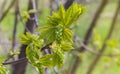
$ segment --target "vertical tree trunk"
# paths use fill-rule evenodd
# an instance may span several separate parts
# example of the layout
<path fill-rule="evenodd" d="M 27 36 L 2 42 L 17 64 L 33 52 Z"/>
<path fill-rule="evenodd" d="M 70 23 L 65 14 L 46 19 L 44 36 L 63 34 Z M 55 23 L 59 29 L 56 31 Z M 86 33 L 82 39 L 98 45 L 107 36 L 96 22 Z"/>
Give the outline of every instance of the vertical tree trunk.
<path fill-rule="evenodd" d="M 36 18 L 35 13 L 31 13 L 30 15 L 29 13 L 30 17 L 26 23 L 26 25 L 27 31 L 25 28 L 24 35 L 29 29 L 29 32 L 33 33 L 35 28 L 36 28 L 35 21 L 36 23 L 36 19 L 34 18 Z M 27 64 L 26 60 L 25 62 L 18 63 L 13 65 L 13 74 L 25 74 L 26 69 L 27 65 Z M 27 57 L 26 56 L 26 48 L 27 46 L 26 45 L 22 45 L 21 48 L 20 53 L 18 57 L 19 59 Z M 29 0 L 28 9 L 28 11 L 32 9 L 34 9 L 35 5 L 34 2 L 35 4 L 35 0 Z"/>
<path fill-rule="evenodd" d="M 13 37 L 12 41 L 13 39 L 12 44 L 12 51 L 14 52 L 16 41 L 16 34 L 18 22 L 18 18 L 19 10 L 18 1 L 16 1 L 15 6 L 15 19 L 13 31 L 13 34 L 12 39 Z"/>

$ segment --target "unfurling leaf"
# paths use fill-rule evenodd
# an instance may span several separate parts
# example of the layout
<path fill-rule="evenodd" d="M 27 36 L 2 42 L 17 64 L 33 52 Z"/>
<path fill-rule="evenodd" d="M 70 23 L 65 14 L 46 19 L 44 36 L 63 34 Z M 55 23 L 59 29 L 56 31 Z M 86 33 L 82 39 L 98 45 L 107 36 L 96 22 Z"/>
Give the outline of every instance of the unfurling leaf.
<path fill-rule="evenodd" d="M 65 10 L 63 5 L 60 5 L 60 10 L 59 8 L 58 12 L 54 12 L 53 11 L 52 16 L 48 16 L 48 21 L 47 19 L 46 25 L 40 28 L 40 38 L 45 39 L 46 39 L 46 44 L 48 44 L 52 42 L 56 41 L 60 44 L 61 42 L 65 40 L 65 41 L 69 42 L 73 42 L 72 39 L 72 32 L 69 28 L 71 27 L 73 23 L 77 21 L 79 17 L 83 12 L 85 8 L 86 7 L 84 7 L 81 5 L 80 5 L 73 3 L 73 5 L 71 5 L 71 7 L 67 10 Z"/>
<path fill-rule="evenodd" d="M 47 67 L 52 68 L 56 65 L 54 62 L 53 58 L 53 54 L 48 54 L 44 56 L 39 59 L 39 61 L 42 65 Z"/>
<path fill-rule="evenodd" d="M 74 49 L 70 43 L 65 43 L 64 41 L 61 45 L 61 50 L 69 52 L 67 51 L 70 51 L 72 49 Z"/>
<path fill-rule="evenodd" d="M 73 34 L 71 30 L 67 28 L 65 29 L 64 29 L 62 38 L 63 40 L 64 41 L 72 43 L 73 42 L 72 38 L 73 40 Z"/>
<path fill-rule="evenodd" d="M 33 64 L 34 64 L 37 59 L 35 58 L 38 57 L 38 54 L 37 56 L 35 55 L 36 53 L 34 50 L 34 46 L 33 45 L 29 45 L 28 47 L 27 45 L 26 51 L 26 55 L 28 60 Z"/>
<path fill-rule="evenodd" d="M 30 45 L 27 46 L 27 48 L 26 48 L 26 55 L 27 55 L 27 57 L 30 62 L 34 64 L 36 61 L 39 60 L 40 57 L 40 49 L 42 47 L 43 44 L 43 40 L 39 40 L 39 43 L 38 44 L 37 43 L 31 43 Z M 36 41 L 37 42 L 37 41 Z M 38 46 L 39 45 L 39 46 Z"/>
<path fill-rule="evenodd" d="M 62 51 L 58 50 L 57 49 L 54 53 L 54 59 L 53 57 L 54 63 L 59 67 L 57 68 L 61 68 L 64 64 L 64 55 Z"/>
<path fill-rule="evenodd" d="M 63 50 L 61 48 L 61 44 L 56 44 L 58 43 L 54 42 L 51 47 L 54 53 L 53 56 L 54 65 L 55 63 L 58 67 L 59 68 L 63 66 L 64 64 L 64 55 L 65 57 Z"/>
<path fill-rule="evenodd" d="M 24 21 L 26 22 L 30 17 L 29 13 L 27 11 L 23 11 L 22 13 L 21 11 L 21 15 Z"/>
<path fill-rule="evenodd" d="M 20 37 L 21 41 L 19 41 L 23 44 L 26 44 L 27 45 L 31 43 L 32 43 L 33 39 L 34 39 L 32 34 L 31 34 L 28 32 L 25 34 L 20 35 Z"/>
<path fill-rule="evenodd" d="M 41 28 L 41 31 L 40 38 L 45 39 L 46 39 L 46 44 L 48 44 L 54 41 L 55 39 L 55 28 L 54 27 L 50 27 L 44 26 L 46 27 Z"/>
<path fill-rule="evenodd" d="M 58 13 L 61 19 L 63 25 L 65 25 L 65 13 L 66 13 L 63 5 L 61 3 L 60 8 Z"/>
<path fill-rule="evenodd" d="M 41 63 L 36 63 L 35 66 L 40 74 L 44 74 L 44 68 Z"/>
<path fill-rule="evenodd" d="M 80 5 L 73 3 L 67 10 L 65 14 L 65 19 L 63 19 L 67 22 L 65 22 L 65 26 L 68 27 L 72 26 L 74 22 L 75 23 L 77 21 L 80 16 L 81 15 L 82 15 L 85 9 L 85 7 L 84 7 L 81 5 Z"/>
<path fill-rule="evenodd" d="M 44 67 L 52 68 L 56 66 L 59 68 L 61 68 L 64 64 L 64 56 L 65 58 L 64 52 L 67 52 L 71 50 L 72 49 L 73 49 L 72 45 L 73 41 L 73 34 L 71 29 L 70 29 L 73 23 L 74 23 L 78 20 L 79 16 L 83 13 L 84 9 L 85 8 L 81 5 L 76 4 L 72 3 L 74 4 L 70 6 L 68 10 L 65 10 L 64 6 L 62 5 L 60 5 L 60 10 L 59 8 L 58 12 L 54 12 L 53 11 L 52 16 L 48 16 L 48 19 L 44 26 L 40 27 L 38 30 L 40 33 L 39 37 L 38 35 L 33 35 L 29 33 L 26 33 L 26 35 L 22 35 L 20 36 L 21 40 L 21 43 L 27 45 L 28 45 L 26 49 L 26 56 L 27 58 L 33 66 L 35 66 L 40 73 L 40 74 L 44 74 Z M 43 44 L 46 48 L 46 46 L 49 47 L 52 52 L 51 54 L 44 54 L 46 55 L 41 54 L 41 49 L 43 46 Z M 30 10 L 29 13 L 34 13 L 34 11 L 32 10 Z M 51 44 L 53 45 L 50 45 L 50 47 L 47 45 Z"/>

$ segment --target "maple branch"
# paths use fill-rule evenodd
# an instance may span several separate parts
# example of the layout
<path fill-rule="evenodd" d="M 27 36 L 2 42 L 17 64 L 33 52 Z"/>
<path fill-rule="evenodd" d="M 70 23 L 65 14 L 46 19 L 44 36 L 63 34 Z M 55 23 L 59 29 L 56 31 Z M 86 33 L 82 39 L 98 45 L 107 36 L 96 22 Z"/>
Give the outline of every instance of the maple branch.
<path fill-rule="evenodd" d="M 4 62 L 1 64 L 5 65 L 12 64 L 17 64 L 22 62 L 26 62 L 29 61 L 25 58 L 27 57 L 23 58 L 13 61 L 9 62 Z"/>
<path fill-rule="evenodd" d="M 120 56 L 120 54 L 102 54 L 104 53 L 100 54 L 102 53 L 96 51 L 82 43 L 81 42 L 81 46 L 85 48 L 85 50 L 93 54 L 93 55 L 97 55 L 106 56 L 113 57 Z M 72 50 L 72 52 L 77 51 L 78 52 L 80 51 L 76 50 L 80 48 L 76 48 L 75 50 Z M 74 55 L 76 55 L 75 53 Z"/>

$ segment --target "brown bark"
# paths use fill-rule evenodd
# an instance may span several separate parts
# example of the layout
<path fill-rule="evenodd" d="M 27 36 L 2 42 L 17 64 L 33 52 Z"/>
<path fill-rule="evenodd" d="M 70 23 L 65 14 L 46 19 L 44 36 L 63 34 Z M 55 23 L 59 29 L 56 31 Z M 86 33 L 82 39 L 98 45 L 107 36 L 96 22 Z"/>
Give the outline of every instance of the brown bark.
<path fill-rule="evenodd" d="M 88 69 L 87 74 L 92 74 L 92 72 L 100 59 L 102 56 L 100 54 L 104 54 L 102 53 L 104 52 L 107 45 L 106 46 L 106 41 L 109 40 L 113 32 L 116 22 L 117 17 L 120 9 L 120 0 L 119 0 L 118 5 L 118 6 L 114 15 L 111 25 L 109 32 L 107 36 L 104 41 L 103 45 L 100 51 L 99 50 L 100 55 L 99 53 L 93 60 Z"/>
<path fill-rule="evenodd" d="M 13 65 L 13 74 L 25 74 L 26 69 L 27 65 L 27 61 L 24 61 Z M 32 14 L 28 14 L 30 15 L 30 19 L 28 19 L 28 21 L 26 23 L 26 28 L 32 33 L 33 33 L 35 28 L 36 28 L 36 24 L 35 26 L 36 22 L 35 17 L 35 13 L 30 13 Z M 26 45 L 22 45 L 21 48 L 20 53 L 18 57 L 19 59 L 27 57 L 26 56 L 26 48 L 27 46 Z M 35 1 L 34 3 L 35 0 L 29 0 L 28 9 L 28 11 L 35 8 L 34 7 L 35 3 L 34 5 Z M 25 28 L 24 35 L 27 31 Z"/>
<path fill-rule="evenodd" d="M 64 6 L 66 10 L 67 9 L 68 9 L 70 5 L 73 5 L 71 4 L 75 1 L 73 0 L 67 0 L 67 1 Z"/>
<path fill-rule="evenodd" d="M 101 4 L 96 12 L 92 22 L 91 23 L 89 29 L 88 29 L 83 42 L 86 46 L 87 45 L 92 34 L 92 32 L 94 28 L 95 27 L 98 20 L 100 16 L 100 15 L 102 12 L 107 3 L 108 0 L 102 0 Z M 80 64 L 81 60 L 80 58 L 76 56 L 75 59 L 75 61 L 71 70 L 71 73 L 69 74 L 75 74 L 75 73 L 77 69 Z M 82 45 L 79 50 L 79 52 L 84 52 L 85 50 L 85 49 Z"/>

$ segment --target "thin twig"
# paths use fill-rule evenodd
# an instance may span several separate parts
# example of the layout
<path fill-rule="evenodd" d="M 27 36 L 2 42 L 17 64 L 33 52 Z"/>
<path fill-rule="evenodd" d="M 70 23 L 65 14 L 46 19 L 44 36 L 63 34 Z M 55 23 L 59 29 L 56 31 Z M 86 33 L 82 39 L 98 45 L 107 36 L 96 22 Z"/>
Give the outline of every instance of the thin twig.
<path fill-rule="evenodd" d="M 13 53 L 15 48 L 16 42 L 16 34 L 18 21 L 18 16 L 19 10 L 18 1 L 16 1 L 15 8 L 15 19 L 13 32 L 13 36 L 12 47 L 12 48 Z"/>
<path fill-rule="evenodd" d="M 8 57 L 4 62 L 6 62 L 12 58 L 13 58 L 14 55 L 17 55 L 15 54 L 9 56 Z"/>
<path fill-rule="evenodd" d="M 107 56 L 112 57 L 120 56 L 120 54 L 101 54 L 101 53 L 96 51 L 82 43 L 81 42 L 81 46 L 85 48 L 86 50 L 87 51 L 95 55 Z M 77 51 L 78 53 L 78 50 L 74 50 L 72 51 Z"/>
<path fill-rule="evenodd" d="M 9 57 L 4 61 L 3 65 L 12 64 L 9 62 L 7 62 L 11 57 L 12 59 L 15 54 L 12 54 L 14 55 Z M 40 51 L 46 50 L 44 49 L 48 48 L 48 44 L 47 46 L 45 46 L 41 48 L 42 50 Z M 15 62 L 17 61 L 15 61 L 10 61 L 14 63 Z M 18 59 L 17 62 L 18 61 L 22 59 Z"/>
<path fill-rule="evenodd" d="M 2 21 L 9 11 L 17 0 L 12 0 L 12 1 L 8 7 L 3 13 L 3 14 L 0 15 L 0 23 Z"/>
<path fill-rule="evenodd" d="M 5 65 L 12 64 L 17 64 L 22 62 L 26 62 L 29 61 L 25 58 L 27 57 L 23 58 L 13 61 L 9 62 L 4 62 L 1 64 Z"/>

